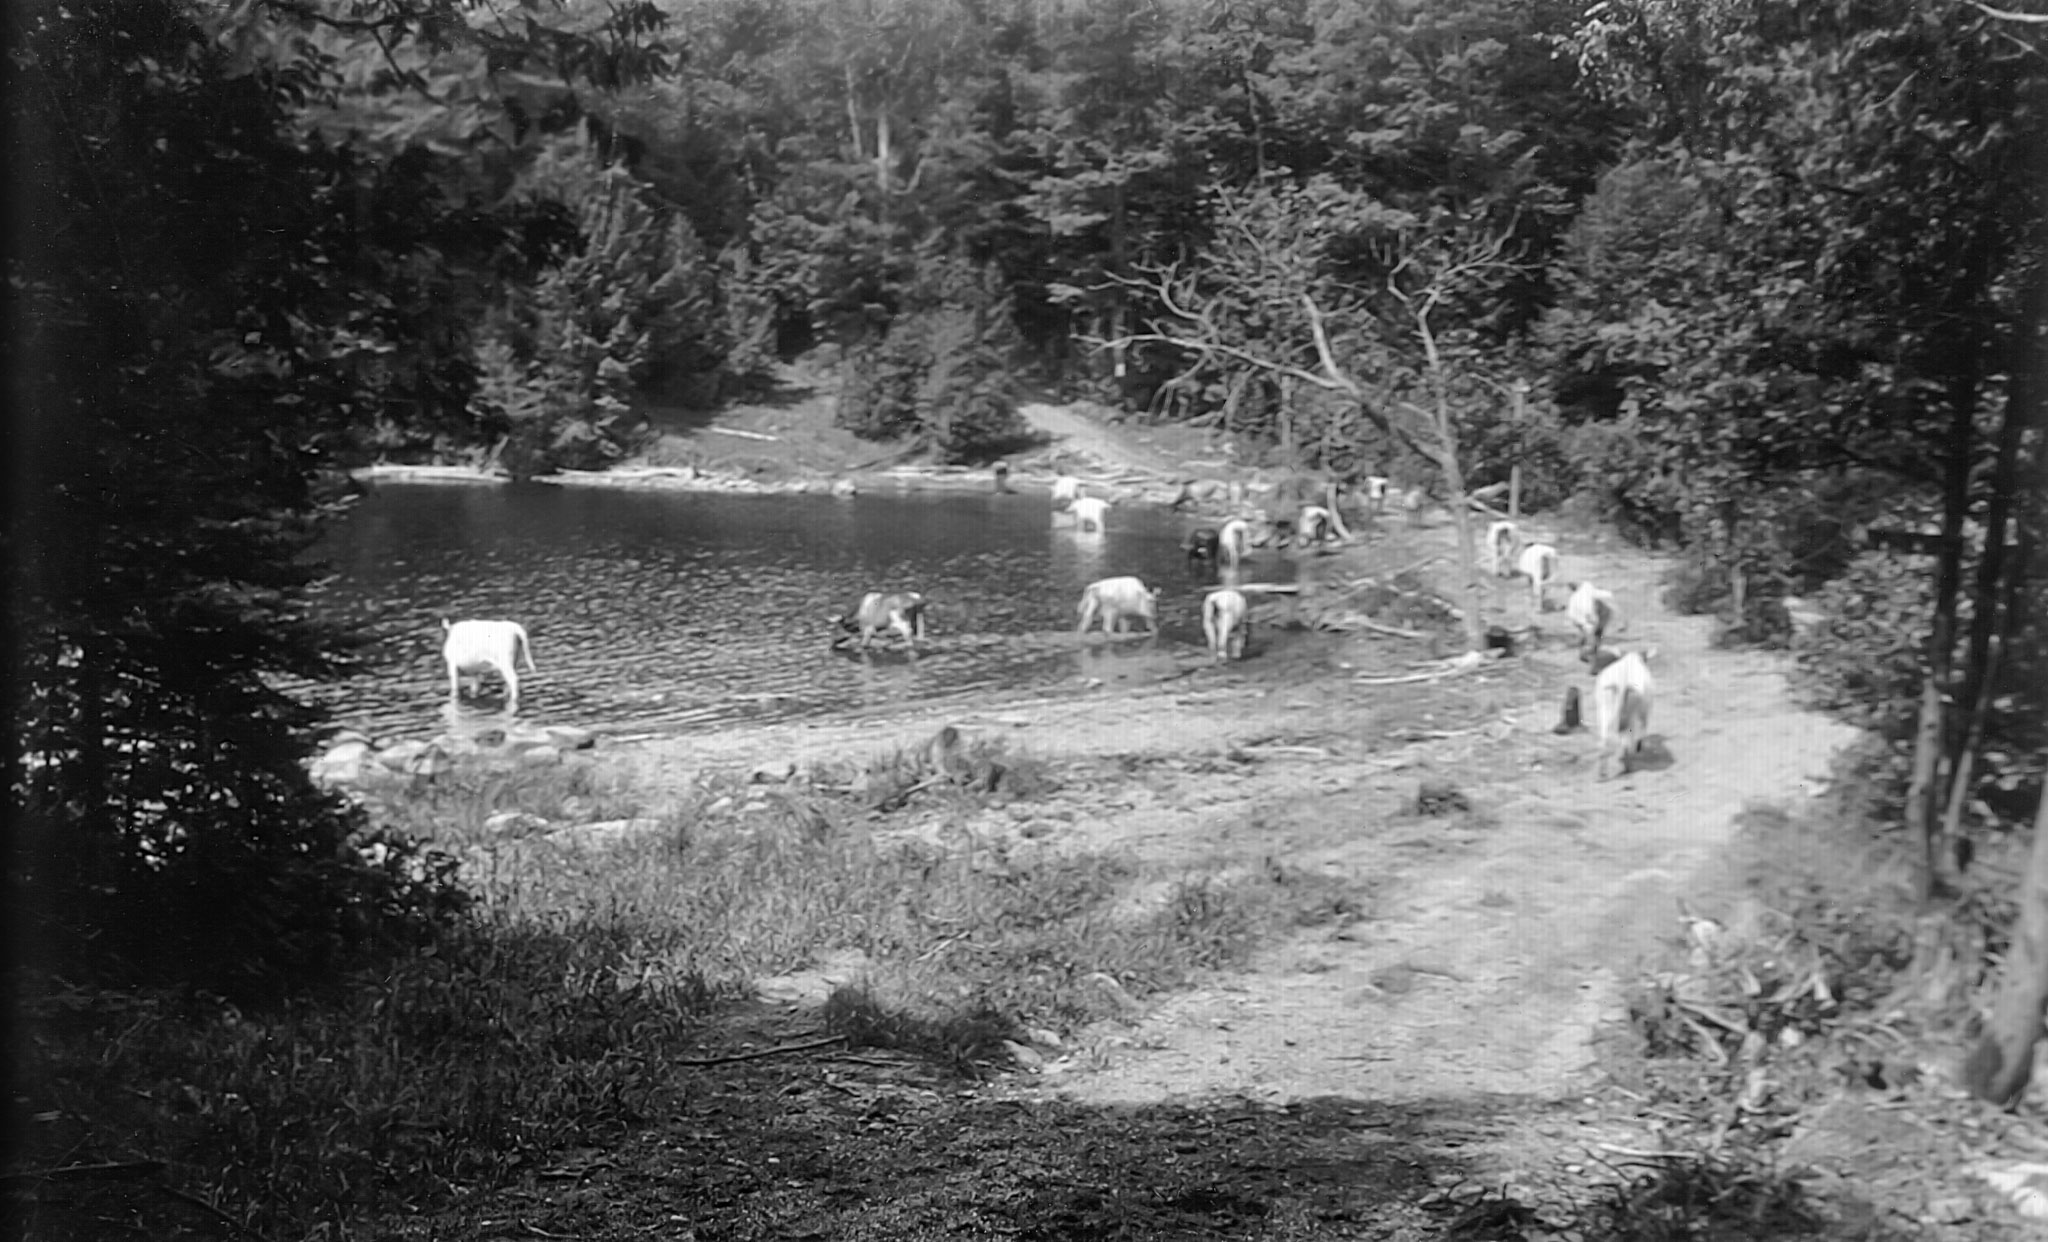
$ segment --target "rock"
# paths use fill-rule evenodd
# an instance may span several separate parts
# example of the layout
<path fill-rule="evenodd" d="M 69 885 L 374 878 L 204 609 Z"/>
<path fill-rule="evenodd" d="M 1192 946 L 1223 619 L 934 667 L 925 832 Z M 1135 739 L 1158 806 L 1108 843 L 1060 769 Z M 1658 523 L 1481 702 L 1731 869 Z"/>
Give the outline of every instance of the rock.
<path fill-rule="evenodd" d="M 568 725 L 552 725 L 546 727 L 543 731 L 557 748 L 564 751 L 590 749 L 594 747 L 595 735 L 590 730 Z"/>
<path fill-rule="evenodd" d="M 313 762 L 309 773 L 316 784 L 326 785 L 351 784 L 361 780 L 372 753 L 366 740 L 349 740 L 334 746 Z"/>
<path fill-rule="evenodd" d="M 1039 1069 L 1044 1063 L 1044 1056 L 1029 1045 L 1006 1039 L 1002 1044 L 1016 1065 L 1028 1069 Z"/>
<path fill-rule="evenodd" d="M 841 479 L 834 480 L 831 486 L 831 493 L 834 497 L 849 498 L 858 495 L 858 489 L 851 479 Z"/>
<path fill-rule="evenodd" d="M 482 828 L 487 836 L 516 839 L 547 831 L 550 827 L 549 820 L 523 811 L 501 811 L 490 815 L 483 821 Z"/>
<path fill-rule="evenodd" d="M 549 841 L 568 846 L 599 850 L 611 849 L 658 836 L 666 830 L 665 821 L 649 818 L 631 818 L 596 822 L 560 828 L 546 834 Z"/>
<path fill-rule="evenodd" d="M 376 761 L 384 767 L 395 772 L 408 773 L 412 771 L 414 762 L 436 744 L 424 740 L 412 739 L 394 743 L 377 754 Z"/>
<path fill-rule="evenodd" d="M 533 768 L 559 766 L 563 760 L 561 752 L 552 745 L 538 745 L 525 750 L 520 754 L 520 765 Z"/>
<path fill-rule="evenodd" d="M 784 783 L 794 779 L 797 769 L 796 761 L 789 759 L 767 761 L 757 764 L 749 773 L 749 782 L 758 784 L 767 783 L 775 784 Z"/>
<path fill-rule="evenodd" d="M 1414 805 L 1416 813 L 1427 816 L 1441 816 L 1470 810 L 1470 803 L 1463 794 L 1453 786 L 1443 782 L 1424 782 L 1419 788 Z"/>

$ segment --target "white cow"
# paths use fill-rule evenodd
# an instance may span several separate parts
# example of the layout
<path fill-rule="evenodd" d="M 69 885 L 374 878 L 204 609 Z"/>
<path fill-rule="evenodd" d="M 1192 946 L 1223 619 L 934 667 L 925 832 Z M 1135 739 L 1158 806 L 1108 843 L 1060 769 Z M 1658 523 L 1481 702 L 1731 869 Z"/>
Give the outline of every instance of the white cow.
<path fill-rule="evenodd" d="M 1295 540 L 1299 543 L 1319 545 L 1327 541 L 1341 539 L 1332 511 L 1320 505 L 1304 505 L 1297 514 L 1294 531 Z"/>
<path fill-rule="evenodd" d="M 1556 580 L 1558 571 L 1558 552 L 1552 545 L 1535 542 L 1524 547 L 1519 556 L 1516 567 L 1517 572 L 1529 579 L 1534 610 L 1540 614 L 1546 606 L 1545 592 L 1550 583 Z"/>
<path fill-rule="evenodd" d="M 828 620 L 847 633 L 859 633 L 859 648 L 866 650 L 876 634 L 886 629 L 901 635 L 908 646 L 914 649 L 918 638 L 924 637 L 927 600 L 917 592 L 882 593 L 868 592 L 853 613 L 835 615 Z M 843 637 L 835 640 L 835 646 L 846 641 Z"/>
<path fill-rule="evenodd" d="M 1054 480 L 1051 496 L 1054 507 L 1070 504 L 1081 497 L 1082 493 L 1081 483 L 1076 477 L 1067 475 L 1057 475 Z"/>
<path fill-rule="evenodd" d="M 1597 771 L 1598 779 L 1629 772 L 1630 758 L 1641 751 L 1649 722 L 1653 680 L 1643 655 L 1630 650 L 1602 669 L 1596 679 L 1594 693 L 1598 724 L 1599 753 Z"/>
<path fill-rule="evenodd" d="M 447 666 L 452 704 L 459 703 L 463 674 L 495 670 L 505 683 L 506 712 L 516 712 L 519 692 L 518 661 L 523 657 L 527 671 L 537 671 L 532 660 L 528 633 L 518 622 L 499 620 L 444 620 L 443 656 Z"/>
<path fill-rule="evenodd" d="M 1520 542 L 1517 527 L 1512 521 L 1496 520 L 1489 525 L 1486 535 L 1486 542 L 1489 570 L 1493 577 L 1505 576 L 1515 564 L 1515 551 Z"/>
<path fill-rule="evenodd" d="M 1428 504 L 1428 494 L 1422 487 L 1409 488 L 1401 495 L 1401 504 L 1407 516 L 1408 526 L 1417 527 L 1422 526 L 1424 513 Z"/>
<path fill-rule="evenodd" d="M 1567 616 L 1580 634 L 1580 658 L 1589 664 L 1599 649 L 1608 629 L 1618 616 L 1613 593 L 1588 582 L 1581 582 L 1573 588 L 1566 607 Z"/>
<path fill-rule="evenodd" d="M 1100 532 L 1106 528 L 1106 515 L 1111 503 L 1106 499 L 1082 496 L 1073 500 L 1069 507 L 1078 530 Z"/>
<path fill-rule="evenodd" d="M 1076 634 L 1084 634 L 1099 620 L 1104 634 L 1118 634 L 1126 617 L 1142 617 L 1152 633 L 1157 634 L 1156 605 L 1159 591 L 1147 588 L 1136 576 L 1121 576 L 1096 581 L 1085 589 L 1077 609 L 1079 617 Z"/>
<path fill-rule="evenodd" d="M 1364 479 L 1367 508 L 1376 515 L 1384 514 L 1386 510 L 1390 479 L 1385 476 L 1370 475 Z"/>
<path fill-rule="evenodd" d="M 1230 658 L 1242 659 L 1249 634 L 1249 608 L 1247 599 L 1241 592 L 1233 589 L 1211 591 L 1204 599 L 1203 610 L 1204 633 L 1213 656 L 1218 662 Z"/>
<path fill-rule="evenodd" d="M 1232 518 L 1221 527 L 1218 533 L 1219 565 L 1224 568 L 1236 568 L 1247 557 L 1251 539 L 1249 522 L 1243 518 Z"/>

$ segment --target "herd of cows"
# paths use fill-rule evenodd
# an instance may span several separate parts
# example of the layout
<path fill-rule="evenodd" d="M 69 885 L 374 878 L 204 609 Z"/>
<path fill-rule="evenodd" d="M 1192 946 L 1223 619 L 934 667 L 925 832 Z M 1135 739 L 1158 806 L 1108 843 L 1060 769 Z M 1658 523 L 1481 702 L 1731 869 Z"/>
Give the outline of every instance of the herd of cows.
<path fill-rule="evenodd" d="M 1286 519 L 1270 519 L 1263 512 L 1192 530 L 1183 544 L 1191 570 L 1212 574 L 1219 584 L 1204 595 L 1201 612 L 1206 646 L 1217 662 L 1243 658 L 1250 627 L 1250 601 L 1238 585 L 1238 574 L 1253 547 L 1274 543 L 1315 549 L 1351 538 L 1333 498 L 1326 491 L 1323 504 L 1299 502 Z M 1579 633 L 1578 657 L 1593 668 L 1600 777 L 1626 773 L 1644 745 L 1653 684 L 1647 661 L 1654 651 L 1615 651 L 1604 644 L 1618 617 L 1613 594 L 1588 582 L 1570 583 L 1566 614 Z M 504 682 L 507 713 L 517 711 L 520 667 L 535 672 L 528 633 L 518 622 L 506 620 L 444 621 L 443 653 L 453 702 L 459 702 L 464 677 L 495 673 Z M 868 592 L 850 612 L 830 617 L 838 647 L 856 638 L 863 651 L 880 635 L 895 634 L 911 651 L 925 635 L 926 598 L 916 591 Z M 1077 635 L 1096 627 L 1113 636 L 1140 619 L 1156 635 L 1158 591 L 1134 576 L 1116 576 L 1089 583 L 1077 606 Z M 1501 519 L 1488 527 L 1485 548 L 1488 569 L 1495 577 L 1520 576 L 1529 580 L 1533 610 L 1543 612 L 1549 587 L 1558 582 L 1559 553 L 1547 542 L 1523 542 L 1515 523 Z M 1102 533 L 1111 501 L 1088 495 L 1078 478 L 1059 476 L 1052 490 L 1055 515 L 1064 512 L 1078 533 Z M 1368 479 L 1364 494 L 1369 512 L 1384 514 L 1389 496 L 1386 478 Z M 1568 689 L 1559 733 L 1578 727 L 1579 692 Z M 1415 493 L 1401 497 L 1412 519 L 1420 506 Z"/>

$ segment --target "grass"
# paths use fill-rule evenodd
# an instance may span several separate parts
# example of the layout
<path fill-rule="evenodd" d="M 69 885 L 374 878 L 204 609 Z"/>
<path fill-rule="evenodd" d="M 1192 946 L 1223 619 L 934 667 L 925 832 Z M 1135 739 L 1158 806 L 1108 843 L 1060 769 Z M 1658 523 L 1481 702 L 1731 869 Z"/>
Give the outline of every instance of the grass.
<path fill-rule="evenodd" d="M 853 770 L 777 788 L 706 780 L 657 807 L 587 766 L 456 774 L 395 812 L 393 828 L 433 832 L 436 845 L 457 854 L 479 901 L 473 914 L 432 948 L 271 1013 L 241 1013 L 208 998 L 85 992 L 43 979 L 20 998 L 28 1052 L 18 1063 L 17 1158 L 36 1168 L 148 1159 L 168 1162 L 173 1183 L 242 1227 L 275 1236 L 339 1235 L 362 1210 L 434 1203 L 471 1186 L 499 1184 L 567 1145 L 627 1130 L 664 1111 L 683 1080 L 655 1067 L 702 1054 L 718 1014 L 752 994 L 757 980 L 857 949 L 871 966 L 827 1003 L 820 1021 L 855 1045 L 901 1049 L 963 1074 L 1006 1060 L 1005 1042 L 1125 1015 L 1131 1003 L 1233 965 L 1297 925 L 1356 917 L 1361 900 L 1324 878 L 1287 872 L 1152 874 L 1123 855 L 1024 852 L 955 831 L 946 847 L 871 832 L 878 801 L 853 789 Z M 953 779 L 914 793 L 943 815 L 1055 784 L 1044 762 L 967 747 Z M 588 844 L 556 831 L 492 840 L 491 815 L 517 810 L 554 824 L 636 818 L 646 829 Z M 887 785 L 897 806 L 929 761 L 902 751 L 867 764 L 869 792 Z M 54 1218 L 21 1231 L 31 1237 L 92 1236 Z M 1134 906 L 1127 893 L 1151 887 L 1166 896 Z"/>

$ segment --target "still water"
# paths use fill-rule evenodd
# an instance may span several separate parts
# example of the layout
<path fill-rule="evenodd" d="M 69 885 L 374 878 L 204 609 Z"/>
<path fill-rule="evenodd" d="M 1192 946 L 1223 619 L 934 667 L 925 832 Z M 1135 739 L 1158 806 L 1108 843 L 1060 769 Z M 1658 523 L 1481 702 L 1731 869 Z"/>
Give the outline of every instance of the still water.
<path fill-rule="evenodd" d="M 853 497 L 737 495 L 569 487 L 454 485 L 381 481 L 327 537 L 320 551 L 334 574 L 318 602 L 380 635 L 375 672 L 318 692 L 343 722 L 382 735 L 438 729 L 448 690 L 439 654 L 441 617 L 507 618 L 528 627 L 539 672 L 522 677 L 521 718 L 618 731 L 689 732 L 735 723 L 790 720 L 992 691 L 1030 691 L 1199 647 L 1202 583 L 1189 575 L 1179 541 L 1197 521 L 1149 504 L 1117 506 L 1103 534 L 1078 534 L 1042 495 L 935 493 Z M 895 645 L 866 654 L 832 650 L 828 616 L 847 610 L 868 590 L 918 590 L 930 597 L 929 640 L 913 658 Z M 1071 633 L 1079 593 L 1090 580 L 1131 573 L 1162 589 L 1160 643 L 1077 641 Z M 1253 564 L 1257 579 L 1289 580 L 1292 567 L 1271 556 Z M 497 710 L 498 681 L 492 676 L 476 711 Z"/>

